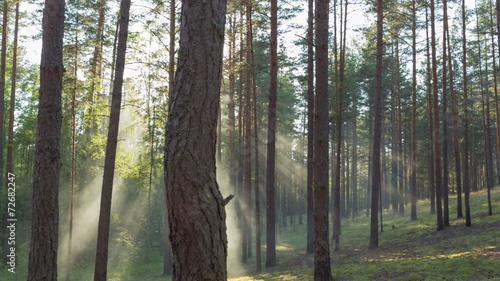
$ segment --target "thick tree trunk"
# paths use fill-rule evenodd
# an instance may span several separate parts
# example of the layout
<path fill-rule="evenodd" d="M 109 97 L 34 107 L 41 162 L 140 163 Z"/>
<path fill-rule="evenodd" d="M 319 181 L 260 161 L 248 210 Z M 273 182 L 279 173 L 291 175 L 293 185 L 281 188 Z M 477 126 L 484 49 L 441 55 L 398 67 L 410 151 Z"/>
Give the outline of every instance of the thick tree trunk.
<path fill-rule="evenodd" d="M 173 280 L 227 280 L 227 244 L 225 203 L 216 181 L 216 138 L 217 120 L 220 103 L 220 93 L 226 4 L 224 0 L 209 1 L 183 0 L 179 56 L 173 95 L 170 102 L 169 118 L 167 123 L 165 157 L 165 176 L 170 226 L 170 238 L 174 255 L 173 272 Z"/>
<path fill-rule="evenodd" d="M 33 181 L 33 187 L 32 228 L 27 280 L 33 281 L 46 280 L 57 280 L 58 233 L 59 223 L 58 192 L 59 188 L 60 160 L 60 148 L 62 117 L 61 103 L 63 67 L 63 44 L 65 0 L 46 0 L 43 17 L 42 54 L 40 69 L 40 89 L 37 134 L 35 144 L 35 155 Z"/>
<path fill-rule="evenodd" d="M 328 89 L 328 14 L 329 0 L 316 0 L 316 39 L 315 43 L 316 51 L 316 89 L 315 106 L 314 129 L 314 151 L 313 156 L 314 172 L 313 187 L 314 209 L 314 280 L 318 280 L 325 281 L 332 280 L 330 263 L 328 209 L 329 163 L 328 159 L 329 139 L 329 125 L 328 118 L 329 112 Z"/>
<path fill-rule="evenodd" d="M 277 26 L 278 24 L 277 13 L 278 8 L 277 4 L 277 0 L 271 0 L 271 35 L 270 58 L 270 77 L 269 98 L 268 129 L 267 156 L 266 187 L 266 196 L 267 204 L 266 206 L 267 234 L 266 267 L 271 267 L 276 266 L 277 262 L 276 257 L 276 230 L 275 223 L 276 217 L 275 194 L 275 177 L 276 145 L 277 99 L 277 75 L 278 71 L 277 60 Z"/>

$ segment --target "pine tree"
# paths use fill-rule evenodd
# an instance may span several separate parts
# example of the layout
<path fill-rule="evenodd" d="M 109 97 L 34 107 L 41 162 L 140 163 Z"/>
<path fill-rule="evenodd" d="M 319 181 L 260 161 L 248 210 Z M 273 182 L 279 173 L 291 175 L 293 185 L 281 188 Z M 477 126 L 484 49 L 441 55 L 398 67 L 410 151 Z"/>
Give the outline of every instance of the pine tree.
<path fill-rule="evenodd" d="M 228 201 L 223 199 L 216 181 L 216 142 L 217 122 L 220 103 L 220 90 L 222 74 L 222 55 L 223 51 L 226 4 L 224 0 L 204 2 L 195 0 L 184 0 L 182 8 L 182 22 L 178 63 L 166 130 L 165 165 L 164 167 L 170 228 L 170 237 L 174 257 L 173 270 L 173 280 L 227 280 L 227 239 L 225 219 L 226 218 L 225 205 Z"/>
<path fill-rule="evenodd" d="M 57 280 L 57 271 L 59 214 L 58 201 L 60 164 L 60 147 L 62 120 L 61 100 L 62 92 L 62 78 L 64 70 L 63 61 L 63 44 L 65 0 L 46 0 L 43 16 L 42 54 L 40 68 L 40 87 L 38 121 L 35 145 L 35 155 L 33 179 L 32 226 L 28 271 L 28 280 Z"/>
<path fill-rule="evenodd" d="M 107 280 L 107 268 L 108 256 L 109 236 L 112 195 L 118 138 L 119 124 L 121 107 L 123 80 L 125 65 L 125 58 L 127 46 L 129 18 L 129 14 L 131 2 L 130 0 L 122 0 L 120 8 L 120 28 L 117 51 L 115 77 L 113 87 L 108 135 L 106 146 L 106 152 L 104 166 L 104 170 L 98 228 L 98 235 L 95 265 L 94 280 Z"/>

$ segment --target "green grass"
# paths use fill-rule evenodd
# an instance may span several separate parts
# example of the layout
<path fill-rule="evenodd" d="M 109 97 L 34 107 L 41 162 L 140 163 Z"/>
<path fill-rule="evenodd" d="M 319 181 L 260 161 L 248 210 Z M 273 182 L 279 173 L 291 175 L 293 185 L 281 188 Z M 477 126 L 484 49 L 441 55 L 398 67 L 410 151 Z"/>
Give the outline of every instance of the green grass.
<path fill-rule="evenodd" d="M 471 199 L 472 227 L 465 227 L 465 219 L 456 219 L 456 197 L 450 197 L 450 212 L 451 226 L 442 231 L 436 231 L 436 216 L 429 214 L 429 202 L 418 202 L 418 221 L 409 221 L 409 205 L 404 216 L 393 215 L 391 210 L 384 212 L 384 232 L 379 234 L 379 248 L 375 250 L 368 250 L 369 231 L 369 220 L 364 213 L 353 220 L 342 220 L 342 228 L 340 251 L 331 253 L 332 275 L 337 280 L 500 280 L 500 188 L 492 192 L 494 216 L 487 216 L 486 192 L 472 194 Z M 278 266 L 265 269 L 260 273 L 255 273 L 255 257 L 251 258 L 236 274 L 233 266 L 228 266 L 232 281 L 275 280 L 313 280 L 313 254 L 305 254 L 305 244 L 306 232 L 305 225 L 297 225 L 293 227 L 283 227 L 278 235 L 278 244 L 277 248 Z M 166 281 L 172 279 L 162 276 L 162 257 L 157 254 L 152 254 L 149 261 L 145 261 L 141 253 L 126 260 L 110 261 L 109 280 L 118 281 Z M 8 274 L 3 270 L 0 274 L 0 280 L 26 280 L 27 257 L 28 245 L 25 242 L 19 252 L 19 272 L 14 275 Z M 93 280 L 93 260 L 86 260 L 72 268 L 72 280 Z M 265 242 L 263 239 L 262 255 L 263 267 L 265 260 Z M 64 280 L 65 271 L 61 268 L 59 272 L 59 280 Z"/>
<path fill-rule="evenodd" d="M 430 214 L 429 202 L 420 202 L 418 206 L 418 221 L 410 221 L 408 207 L 405 216 L 393 215 L 391 210 L 384 212 L 384 232 L 379 234 L 379 248 L 375 250 L 368 250 L 369 228 L 369 219 L 363 215 L 353 220 L 343 220 L 340 251 L 331 253 L 332 275 L 337 280 L 500 280 L 500 213 L 500 189 L 492 191 L 494 216 L 487 216 L 486 192 L 471 194 L 472 227 L 465 227 L 465 219 L 456 219 L 456 197 L 450 197 L 450 226 L 442 231 L 436 231 L 436 216 Z M 232 278 L 233 281 L 268 280 L 313 280 L 313 256 L 304 254 L 305 226 L 297 226 L 295 230 L 289 228 L 283 231 L 278 240 L 279 245 L 285 245 L 290 255 L 285 257 L 278 249 L 279 264 L 276 268 L 264 269 L 264 273 Z M 254 265 L 248 265 L 252 270 Z"/>

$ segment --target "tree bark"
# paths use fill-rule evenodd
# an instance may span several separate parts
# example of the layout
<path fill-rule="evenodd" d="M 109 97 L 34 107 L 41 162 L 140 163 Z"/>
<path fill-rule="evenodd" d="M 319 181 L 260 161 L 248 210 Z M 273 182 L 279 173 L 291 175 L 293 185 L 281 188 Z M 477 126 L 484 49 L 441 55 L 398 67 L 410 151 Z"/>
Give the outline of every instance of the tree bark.
<path fill-rule="evenodd" d="M 464 151 L 463 161 L 464 167 L 464 194 L 465 200 L 464 200 L 466 216 L 466 227 L 471 227 L 470 198 L 470 173 L 469 168 L 470 164 L 469 159 L 469 131 L 468 108 L 468 90 L 467 61 L 466 24 L 467 19 L 466 14 L 466 9 L 465 0 L 462 0 L 462 50 L 463 84 L 464 114 Z"/>
<path fill-rule="evenodd" d="M 40 68 L 40 87 L 38 121 L 35 145 L 35 155 L 33 181 L 33 187 L 32 228 L 27 280 L 33 281 L 46 280 L 57 280 L 58 233 L 59 223 L 58 192 L 59 188 L 60 160 L 60 149 L 62 118 L 61 102 L 62 86 L 62 78 L 64 69 L 63 62 L 63 45 L 65 0 L 46 0 L 43 16 L 42 52 Z"/>
<path fill-rule="evenodd" d="M 460 155 L 461 150 L 460 147 L 460 138 L 458 124 L 458 119 L 457 100 L 454 85 L 454 74 L 451 55 L 451 46 L 450 42 L 449 27 L 446 32 L 447 32 L 447 46 L 449 55 L 448 58 L 448 66 L 450 85 L 451 106 L 452 112 L 452 119 L 453 141 L 453 146 L 455 165 L 456 182 L 457 202 L 457 218 L 463 217 L 462 206 L 462 168 L 462 163 Z"/>
<path fill-rule="evenodd" d="M 371 187 L 371 212 L 370 239 L 369 248 L 372 249 L 378 248 L 378 221 L 380 186 L 381 188 L 381 167 L 380 162 L 382 134 L 382 82 L 383 60 L 383 0 L 377 0 L 377 34 L 376 57 L 376 87 L 375 98 L 374 115 L 372 156 Z"/>
<path fill-rule="evenodd" d="M 411 128 L 411 139 L 410 162 L 410 181 L 411 203 L 411 220 L 417 220 L 417 202 L 418 198 L 417 189 L 417 140 L 416 136 L 417 132 L 416 122 L 417 116 L 417 61 L 416 57 L 417 53 L 416 40 L 416 32 L 417 18 L 416 14 L 417 10 L 416 4 L 416 0 L 413 0 L 412 3 L 412 105 Z"/>
<path fill-rule="evenodd" d="M 493 87 L 494 89 L 495 114 L 495 119 L 497 126 L 496 125 L 497 147 L 497 176 L 500 183 L 500 126 L 497 125 L 500 124 L 500 112 L 498 92 L 498 87 Z M 494 3 L 490 2 L 490 6 L 492 11 L 490 14 L 491 36 L 491 43 L 492 47 L 491 49 L 493 65 L 493 84 L 497 86 L 498 73 L 496 57 L 497 57 L 496 53 L 494 25 L 493 14 L 493 4 Z"/>
<path fill-rule="evenodd" d="M 316 34 L 315 48 L 316 50 L 316 93 L 315 102 L 313 163 L 314 167 L 313 191 L 314 205 L 314 280 L 320 280 L 325 281 L 332 280 L 330 263 L 328 209 L 329 163 L 328 159 L 329 139 L 329 128 L 328 73 L 328 18 L 329 0 L 316 0 L 315 26 Z"/>
<path fill-rule="evenodd" d="M 447 102 L 448 88 L 447 74 L 449 74 L 447 71 L 447 57 L 452 55 L 448 52 L 447 42 L 448 32 L 447 34 L 448 26 L 448 11 L 447 0 L 443 0 L 443 54 L 442 63 L 443 67 L 442 82 L 442 97 L 443 129 L 443 183 L 442 191 L 443 205 L 443 226 L 446 227 L 450 226 L 449 215 L 449 195 L 448 154 L 448 106 Z"/>
<path fill-rule="evenodd" d="M 275 194 L 275 171 L 276 145 L 277 99 L 277 75 L 278 71 L 277 60 L 277 36 L 278 24 L 277 11 L 278 9 L 277 0 L 271 0 L 271 32 L 270 55 L 270 77 L 269 98 L 268 129 L 267 156 L 266 192 L 266 196 L 267 204 L 266 208 L 267 234 L 266 267 L 271 267 L 276 266 L 276 230 L 275 223 L 276 217 Z"/>
<path fill-rule="evenodd" d="M 431 0 L 430 10 L 431 12 L 431 46 L 432 54 L 431 58 L 432 62 L 432 82 L 433 114 L 433 151 L 434 157 L 435 191 L 436 204 L 437 230 L 439 231 L 444 229 L 442 207 L 442 200 L 441 196 L 442 192 L 442 177 L 441 154 L 439 130 L 440 126 L 439 118 L 438 95 L 437 63 L 436 45 L 435 16 L 435 0 Z"/>
<path fill-rule="evenodd" d="M 128 34 L 129 15 L 131 0 L 122 0 L 120 8 L 120 28 L 118 42 L 115 75 L 113 87 L 109 125 L 104 166 L 104 171 L 102 187 L 98 229 L 95 269 L 94 276 L 95 281 L 107 280 L 107 270 L 111 206 L 116 154 L 118 139 L 119 125 L 121 105 L 123 78 L 125 67 L 125 59 Z"/>
<path fill-rule="evenodd" d="M 222 60 L 226 4 L 225 0 L 208 1 L 184 0 L 182 7 L 182 17 L 179 54 L 178 63 L 166 130 L 165 167 L 165 176 L 170 226 L 170 238 L 174 255 L 173 272 L 173 280 L 227 280 L 227 240 L 224 201 L 216 181 L 216 139 L 217 121 L 220 102 L 220 90 L 222 74 Z"/>

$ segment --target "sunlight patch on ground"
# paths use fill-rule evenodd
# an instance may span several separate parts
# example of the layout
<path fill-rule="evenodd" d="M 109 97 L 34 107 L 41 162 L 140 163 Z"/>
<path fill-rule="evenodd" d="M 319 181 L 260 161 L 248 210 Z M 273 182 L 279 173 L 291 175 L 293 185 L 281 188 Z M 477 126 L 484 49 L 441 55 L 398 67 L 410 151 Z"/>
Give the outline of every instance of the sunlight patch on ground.
<path fill-rule="evenodd" d="M 286 244 L 279 244 L 281 245 L 277 245 L 276 248 L 277 251 L 292 251 L 296 249 L 290 245 Z"/>

